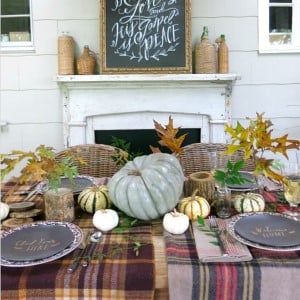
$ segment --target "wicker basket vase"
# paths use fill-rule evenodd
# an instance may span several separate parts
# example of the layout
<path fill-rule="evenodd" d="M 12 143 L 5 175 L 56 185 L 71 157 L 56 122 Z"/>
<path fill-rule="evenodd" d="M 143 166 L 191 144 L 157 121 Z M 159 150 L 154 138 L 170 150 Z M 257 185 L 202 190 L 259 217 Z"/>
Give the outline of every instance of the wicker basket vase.
<path fill-rule="evenodd" d="M 90 50 L 88 46 L 84 46 L 84 49 L 82 54 L 77 60 L 77 70 L 79 75 L 89 75 L 94 74 L 94 71 L 96 63 L 96 59 L 93 52 L 91 51 Z"/>
<path fill-rule="evenodd" d="M 195 73 L 198 74 L 211 74 L 216 73 L 217 69 L 217 53 L 215 45 L 211 43 L 208 37 L 208 31 L 207 27 L 204 27 L 204 28 L 200 43 L 197 44 L 195 48 Z"/>

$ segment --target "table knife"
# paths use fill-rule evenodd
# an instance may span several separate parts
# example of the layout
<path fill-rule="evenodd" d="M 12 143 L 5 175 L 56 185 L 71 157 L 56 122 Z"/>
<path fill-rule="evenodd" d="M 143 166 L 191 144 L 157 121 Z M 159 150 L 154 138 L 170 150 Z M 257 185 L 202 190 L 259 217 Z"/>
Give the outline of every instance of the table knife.
<path fill-rule="evenodd" d="M 87 240 L 90 234 L 90 232 L 89 230 L 85 231 L 87 230 L 83 231 L 83 237 L 82 241 L 78 247 L 78 249 L 80 249 L 81 250 L 78 256 L 74 259 L 72 263 L 69 267 L 68 269 L 68 273 L 71 273 L 75 271 L 79 265 L 82 255 L 83 256 L 86 249 L 87 243 L 88 245 Z"/>
<path fill-rule="evenodd" d="M 96 244 L 100 241 L 102 237 L 102 233 L 99 231 L 97 231 L 93 233 L 90 238 L 91 243 L 88 251 L 85 258 L 84 258 L 82 266 L 87 267 L 89 265 L 91 258 L 92 255 L 96 247 Z"/>

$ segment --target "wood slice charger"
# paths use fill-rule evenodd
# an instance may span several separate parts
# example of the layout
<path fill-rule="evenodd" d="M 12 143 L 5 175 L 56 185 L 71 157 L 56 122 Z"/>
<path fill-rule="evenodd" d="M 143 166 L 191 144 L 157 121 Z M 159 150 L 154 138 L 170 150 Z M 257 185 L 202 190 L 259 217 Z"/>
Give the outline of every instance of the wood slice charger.
<path fill-rule="evenodd" d="M 21 202 L 13 203 L 9 204 L 10 211 L 16 212 L 20 212 L 28 210 L 34 208 L 35 204 L 36 203 L 32 202 L 27 201 L 25 202 Z"/>
<path fill-rule="evenodd" d="M 42 212 L 42 210 L 40 209 L 33 209 L 29 210 L 20 212 L 12 212 L 8 215 L 12 218 L 29 218 L 37 216 L 41 214 Z"/>
<path fill-rule="evenodd" d="M 10 218 L 6 220 L 1 224 L 5 227 L 10 228 L 15 228 L 28 223 L 32 223 L 34 221 L 33 218 Z"/>
<path fill-rule="evenodd" d="M 15 228 L 22 225 L 29 223 L 31 223 L 35 220 L 32 218 L 42 213 L 41 209 L 34 209 L 35 204 L 36 203 L 32 202 L 27 201 L 29 202 L 23 202 L 13 203 L 9 204 L 10 210 L 10 215 L 9 213 L 10 218 L 6 219 L 2 224 L 4 227 L 11 228 Z"/>

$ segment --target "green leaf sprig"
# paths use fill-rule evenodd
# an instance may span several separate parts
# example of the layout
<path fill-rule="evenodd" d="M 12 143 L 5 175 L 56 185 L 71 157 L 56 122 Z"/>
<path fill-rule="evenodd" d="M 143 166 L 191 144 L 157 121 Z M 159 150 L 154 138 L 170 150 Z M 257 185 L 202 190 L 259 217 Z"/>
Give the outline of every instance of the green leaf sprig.
<path fill-rule="evenodd" d="M 244 160 L 240 160 L 235 163 L 232 163 L 229 159 L 226 166 L 226 170 L 218 170 L 220 169 L 215 170 L 214 178 L 216 182 L 218 182 L 221 186 L 225 187 L 227 185 L 237 184 L 241 184 L 249 182 L 251 182 L 252 181 L 244 177 L 243 176 L 240 172 L 244 164 Z"/>
<path fill-rule="evenodd" d="M 139 220 L 135 218 L 131 217 L 120 211 L 121 212 L 118 212 L 120 217 L 120 221 L 118 227 L 114 231 L 121 232 L 128 230 L 133 227 L 139 225 Z"/>
<path fill-rule="evenodd" d="M 112 156 L 113 161 L 117 163 L 116 164 L 121 166 L 125 165 L 128 161 L 132 161 L 135 157 L 143 155 L 143 153 L 141 152 L 135 152 L 131 151 L 131 143 L 126 141 L 126 140 L 113 136 L 112 135 L 112 140 L 111 145 L 115 147 L 116 147 L 116 155 Z"/>
<path fill-rule="evenodd" d="M 134 236 L 127 234 L 129 235 L 124 235 L 123 239 L 130 243 L 128 247 L 124 247 L 124 243 L 113 243 L 111 248 L 105 252 L 96 253 L 90 256 L 86 256 L 77 257 L 76 260 L 78 261 L 81 259 L 87 259 L 89 262 L 94 259 L 98 259 L 100 261 L 110 258 L 112 259 L 123 253 L 123 252 L 132 251 L 134 252 L 136 256 L 139 256 L 141 249 L 146 246 L 152 244 L 148 242 L 143 242 L 139 240 L 136 236 Z"/>
<path fill-rule="evenodd" d="M 205 227 L 205 222 L 203 218 L 202 217 L 198 215 L 197 218 L 197 222 L 199 227 L 199 231 L 200 229 L 204 234 L 208 236 L 213 237 L 215 238 L 216 236 L 216 232 L 214 232 L 209 229 L 207 229 L 206 225 Z M 214 241 L 210 241 L 210 243 L 216 246 L 219 245 L 218 242 Z"/>

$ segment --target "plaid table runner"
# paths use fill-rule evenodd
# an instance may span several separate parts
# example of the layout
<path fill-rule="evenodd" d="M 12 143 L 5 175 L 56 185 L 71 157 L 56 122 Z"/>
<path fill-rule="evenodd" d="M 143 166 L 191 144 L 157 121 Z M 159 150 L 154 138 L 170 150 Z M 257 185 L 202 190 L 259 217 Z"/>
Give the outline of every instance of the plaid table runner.
<path fill-rule="evenodd" d="M 79 254 L 79 249 L 74 250 L 73 252 L 60 259 L 45 264 L 21 268 L 1 267 L 1 300 L 27 299 L 41 300 L 54 299 L 58 300 L 87 299 L 91 300 L 106 299 L 133 299 L 146 300 L 154 298 L 155 280 L 154 248 L 152 240 L 151 225 L 146 225 L 125 229 L 121 232 L 115 230 L 108 233 L 104 233 L 102 239 L 97 245 L 93 255 L 93 259 L 88 267 L 79 266 L 72 274 L 66 271 L 73 261 Z M 2 200 L 9 203 L 21 201 L 26 195 L 11 195 L 6 197 L 9 187 L 9 183 L 1 186 Z M 94 230 L 91 215 L 87 214 L 82 214 L 80 219 L 76 219 L 75 223 L 80 227 Z M 42 206 L 42 196 L 36 196 L 30 201 L 35 201 Z M 135 250 L 135 242 L 139 242 L 143 244 L 139 251 L 138 256 Z M 21 188 L 26 190 L 26 185 Z M 107 255 L 104 260 L 102 255 Z M 88 252 L 89 245 L 86 250 Z"/>
<path fill-rule="evenodd" d="M 35 183 L 31 185 L 30 184 L 18 185 L 16 183 L 12 182 L 1 183 L 0 193 L 1 191 L 1 201 L 7 203 L 12 203 L 23 202 L 24 198 L 32 191 L 36 188 L 37 184 L 38 183 Z M 44 203 L 43 196 L 40 194 L 36 194 L 26 201 L 30 201 L 35 202 L 36 206 L 36 208 L 39 208 L 44 209 Z"/>
<path fill-rule="evenodd" d="M 195 300 L 202 299 L 230 300 L 253 299 L 257 300 L 262 299 L 268 300 L 273 299 L 282 299 L 289 300 L 300 299 L 300 287 L 298 278 L 300 273 L 300 251 L 282 252 L 270 251 L 249 247 L 253 260 L 249 262 L 231 263 L 201 263 L 199 260 L 191 227 L 185 234 L 176 236 L 164 233 L 166 245 L 168 268 L 169 291 L 170 299 L 173 300 L 191 299 Z M 267 209 L 274 208 L 275 203 L 277 211 L 281 212 L 287 209 L 286 204 L 279 202 L 276 194 L 272 193 L 265 193 L 264 195 L 268 205 Z"/>

